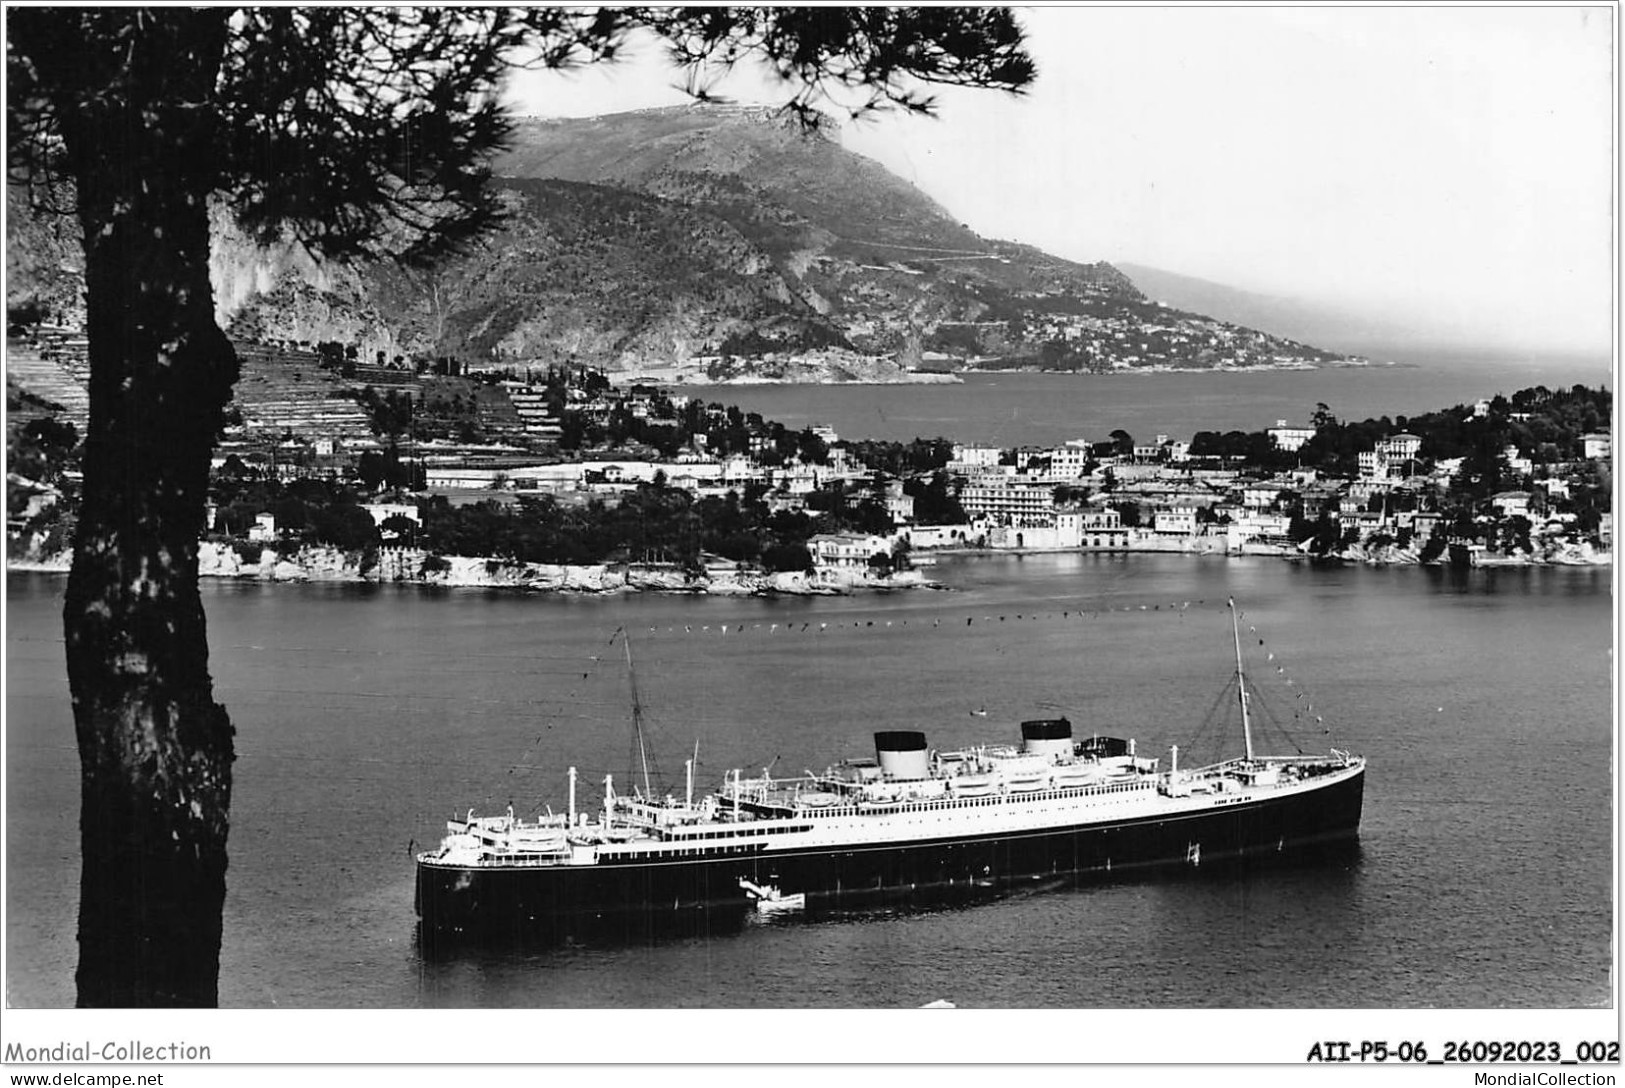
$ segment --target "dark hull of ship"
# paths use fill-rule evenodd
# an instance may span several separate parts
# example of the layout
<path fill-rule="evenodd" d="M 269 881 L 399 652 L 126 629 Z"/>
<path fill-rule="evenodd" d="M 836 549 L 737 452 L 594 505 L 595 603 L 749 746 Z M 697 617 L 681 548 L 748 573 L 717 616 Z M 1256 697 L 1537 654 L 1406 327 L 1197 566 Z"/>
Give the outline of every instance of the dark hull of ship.
<path fill-rule="evenodd" d="M 1154 866 L 1198 866 L 1240 858 L 1282 854 L 1357 836 L 1363 798 L 1363 771 L 1315 790 L 1174 816 L 1157 816 L 988 836 L 767 852 L 760 850 L 709 857 L 555 866 L 467 867 L 418 862 L 416 894 L 421 933 L 425 939 L 520 940 L 633 929 L 655 919 L 745 911 L 750 905 L 738 881 L 777 886 L 784 894 L 805 893 L 807 914 L 932 905 L 980 898 L 1048 879 L 1071 881 Z"/>

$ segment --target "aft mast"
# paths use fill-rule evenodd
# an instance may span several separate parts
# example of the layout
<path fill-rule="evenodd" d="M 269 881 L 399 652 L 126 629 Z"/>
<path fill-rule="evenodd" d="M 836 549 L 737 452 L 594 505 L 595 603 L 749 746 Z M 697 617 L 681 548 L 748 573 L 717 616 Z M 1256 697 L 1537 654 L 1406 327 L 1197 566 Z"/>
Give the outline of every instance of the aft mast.
<path fill-rule="evenodd" d="M 636 741 L 643 779 L 643 794 L 646 800 L 653 797 L 650 784 L 648 763 L 643 724 L 643 716 L 630 647 L 629 633 L 622 627 L 621 632 L 627 667 L 632 700 L 632 708 Z"/>
<path fill-rule="evenodd" d="M 1244 737 L 1244 751 L 1245 759 L 1250 762 L 1254 757 L 1250 726 L 1247 694 L 1245 689 L 1244 670 L 1240 647 L 1238 613 L 1232 596 L 1228 601 L 1232 616 L 1234 641 L 1237 667 L 1236 671 L 1238 695 L 1241 713 Z"/>

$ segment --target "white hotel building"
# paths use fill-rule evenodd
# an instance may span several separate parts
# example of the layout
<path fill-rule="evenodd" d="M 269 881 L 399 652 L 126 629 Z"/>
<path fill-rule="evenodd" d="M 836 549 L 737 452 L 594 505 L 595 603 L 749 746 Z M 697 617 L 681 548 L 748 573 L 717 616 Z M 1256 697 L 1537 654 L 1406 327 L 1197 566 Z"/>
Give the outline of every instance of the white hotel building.
<path fill-rule="evenodd" d="M 1014 526 L 1046 526 L 1054 524 L 1054 489 L 1052 485 L 1036 485 L 1011 482 L 983 481 L 965 485 L 960 492 L 960 504 L 971 519 L 988 518 L 1005 522 Z"/>

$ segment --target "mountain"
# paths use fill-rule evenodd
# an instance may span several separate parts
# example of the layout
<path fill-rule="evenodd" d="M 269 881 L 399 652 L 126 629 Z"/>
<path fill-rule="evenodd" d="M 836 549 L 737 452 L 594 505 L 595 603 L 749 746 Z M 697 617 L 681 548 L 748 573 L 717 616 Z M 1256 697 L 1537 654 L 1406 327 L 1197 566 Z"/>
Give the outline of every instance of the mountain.
<path fill-rule="evenodd" d="M 356 342 L 364 356 L 457 357 L 472 366 L 577 362 L 614 370 L 677 366 L 721 376 L 785 371 L 786 361 L 810 357 L 838 361 L 887 356 L 893 369 L 1032 366 L 1078 370 L 1153 366 L 1314 365 L 1338 356 L 1231 323 L 1152 303 L 1117 267 L 1058 259 L 1034 247 L 981 237 L 919 190 L 821 132 L 763 108 L 699 105 L 574 120 L 521 120 L 511 148 L 493 164 L 508 220 L 466 254 L 427 272 L 408 272 L 387 261 L 351 267 L 316 263 L 295 246 L 254 248 L 220 216 L 212 265 L 220 318 L 239 339 Z M 76 298 L 63 259 L 26 223 L 12 241 L 10 307 Z"/>
<path fill-rule="evenodd" d="M 1138 295 L 1131 283 L 1108 265 L 1078 265 L 1032 251 L 1035 260 L 1015 265 L 998 263 L 995 251 L 1019 248 L 984 240 L 917 189 L 873 161 L 845 150 L 823 130 L 808 132 L 795 120 L 759 107 L 693 106 L 642 111 L 578 120 L 527 120 L 518 127 L 516 146 L 495 164 L 498 175 L 566 180 L 631 189 L 719 214 L 799 276 L 807 274 L 809 262 L 820 256 L 881 265 L 918 258 L 958 268 L 992 263 L 980 277 L 1016 290 L 1103 289 Z"/>
<path fill-rule="evenodd" d="M 7 303 L 13 319 L 40 320 L 83 325 L 84 258 L 82 240 L 77 229 L 77 221 L 69 215 L 33 211 L 22 186 L 7 185 L 6 245 Z M 58 189 L 46 198 L 53 204 L 71 208 L 71 195 Z"/>

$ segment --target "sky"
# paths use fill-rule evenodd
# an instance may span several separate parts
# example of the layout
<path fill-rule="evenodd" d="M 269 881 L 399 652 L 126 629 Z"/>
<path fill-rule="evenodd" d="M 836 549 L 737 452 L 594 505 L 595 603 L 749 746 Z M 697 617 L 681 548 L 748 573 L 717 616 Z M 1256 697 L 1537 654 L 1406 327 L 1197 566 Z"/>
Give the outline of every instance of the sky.
<path fill-rule="evenodd" d="M 898 116 L 845 126 L 842 141 L 908 179 L 983 236 L 1028 242 L 1064 258 L 1144 264 L 1242 289 L 1378 316 L 1442 342 L 1607 356 L 1613 338 L 1613 169 L 1615 161 L 1614 12 L 1610 6 L 1534 7 L 1043 7 L 1018 9 L 1040 76 L 1024 96 L 944 88 L 937 119 Z M 680 80 L 651 42 L 620 63 L 571 73 L 528 73 L 509 89 L 518 111 L 539 116 L 580 116 L 686 102 Z M 738 101 L 780 102 L 788 95 L 766 79 L 740 72 L 720 89 Z"/>

